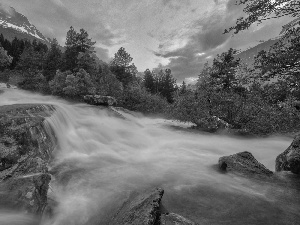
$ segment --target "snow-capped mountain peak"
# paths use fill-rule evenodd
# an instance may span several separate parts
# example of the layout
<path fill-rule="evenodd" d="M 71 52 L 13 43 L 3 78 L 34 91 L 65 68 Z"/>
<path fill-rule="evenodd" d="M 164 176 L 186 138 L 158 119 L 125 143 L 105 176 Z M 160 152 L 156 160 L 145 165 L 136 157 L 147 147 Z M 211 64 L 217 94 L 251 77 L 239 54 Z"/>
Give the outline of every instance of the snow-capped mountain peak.
<path fill-rule="evenodd" d="M 6 6 L 0 3 L 0 28 L 8 29 L 12 29 L 23 34 L 28 35 L 39 40 L 45 41 L 48 42 L 48 39 L 44 37 L 42 33 L 32 24 L 29 21 L 25 16 L 18 12 L 13 8 L 8 6 Z"/>

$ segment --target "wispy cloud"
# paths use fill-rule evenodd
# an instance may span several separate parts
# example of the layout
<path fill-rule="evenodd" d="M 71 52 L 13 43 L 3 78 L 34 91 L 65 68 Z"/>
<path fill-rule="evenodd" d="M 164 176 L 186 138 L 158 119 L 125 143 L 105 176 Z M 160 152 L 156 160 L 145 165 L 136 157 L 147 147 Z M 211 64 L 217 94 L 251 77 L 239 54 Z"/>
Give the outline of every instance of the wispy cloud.
<path fill-rule="evenodd" d="M 170 68 L 177 80 L 181 81 L 188 77 L 192 77 L 196 78 L 205 63 L 212 60 L 216 55 L 227 50 L 231 47 L 238 49 L 248 47 L 255 44 L 259 38 L 263 39 L 271 35 L 275 35 L 277 31 L 274 28 L 274 22 L 269 22 L 258 28 L 254 26 L 248 31 L 243 32 L 239 35 L 233 36 L 230 34 L 223 34 L 224 29 L 234 24 L 237 18 L 243 15 L 242 8 L 243 7 L 235 5 L 236 0 L 214 0 L 215 6 L 212 10 L 206 12 L 202 18 L 194 21 L 190 27 L 191 35 L 185 40 L 187 41 L 185 45 L 174 50 L 163 47 L 169 45 L 166 43 L 162 43 L 164 44 L 153 53 L 157 56 L 169 59 L 169 63 L 163 67 Z"/>
<path fill-rule="evenodd" d="M 27 16 L 32 23 L 45 35 L 51 37 L 56 37 L 63 46 L 66 34 L 71 25 L 77 30 L 84 28 L 93 40 L 97 42 L 96 47 L 98 56 L 105 61 L 109 60 L 122 45 L 131 55 L 139 70 L 167 67 L 171 69 L 175 77 L 180 81 L 187 77 L 197 77 L 201 70 L 202 66 L 207 60 L 211 60 L 216 54 L 226 51 L 229 47 L 244 48 L 254 44 L 259 40 L 276 35 L 278 25 L 271 21 L 267 21 L 264 26 L 253 28 L 234 37 L 223 34 L 224 29 L 233 25 L 238 17 L 242 15 L 242 6 L 235 6 L 236 0 L 130 0 L 123 1 L 117 0 L 87 0 L 83 1 L 65 0 L 2 0 L 2 2 L 11 5 L 18 11 Z"/>

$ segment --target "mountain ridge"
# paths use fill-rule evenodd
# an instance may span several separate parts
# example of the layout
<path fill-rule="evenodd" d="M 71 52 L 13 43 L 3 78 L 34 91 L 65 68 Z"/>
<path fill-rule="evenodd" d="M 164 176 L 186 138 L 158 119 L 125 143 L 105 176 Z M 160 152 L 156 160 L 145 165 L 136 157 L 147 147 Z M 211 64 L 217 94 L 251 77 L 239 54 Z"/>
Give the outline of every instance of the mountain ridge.
<path fill-rule="evenodd" d="M 18 12 L 12 7 L 8 6 L 4 6 L 4 5 L 0 3 L 0 32 L 4 35 L 6 39 L 11 40 L 15 38 L 16 37 L 22 39 L 26 38 L 27 39 L 31 40 L 36 39 L 45 43 L 50 46 L 51 41 L 47 38 L 32 24 L 30 22 L 27 17 L 22 14 Z"/>

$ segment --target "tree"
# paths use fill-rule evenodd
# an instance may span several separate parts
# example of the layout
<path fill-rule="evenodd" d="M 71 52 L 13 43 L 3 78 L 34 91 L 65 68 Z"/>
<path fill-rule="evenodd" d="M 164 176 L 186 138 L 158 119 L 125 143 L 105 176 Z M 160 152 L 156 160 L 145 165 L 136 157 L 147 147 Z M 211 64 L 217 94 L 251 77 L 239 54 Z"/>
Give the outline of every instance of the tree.
<path fill-rule="evenodd" d="M 123 91 L 123 85 L 109 69 L 109 66 L 104 64 L 105 65 L 102 65 L 101 73 L 100 73 L 95 81 L 96 93 L 101 95 L 105 95 L 112 96 L 118 99 L 119 99 L 122 97 Z"/>
<path fill-rule="evenodd" d="M 234 55 L 237 53 L 237 50 L 231 48 L 226 52 L 225 52 L 220 55 L 218 53 L 217 58 L 213 59 L 213 64 L 210 73 L 210 75 L 213 79 L 214 84 L 223 89 L 231 89 L 237 85 L 237 81 L 235 75 L 236 69 L 239 65 L 240 63 L 240 59 L 236 59 Z"/>
<path fill-rule="evenodd" d="M 33 71 L 42 71 L 43 69 L 44 62 L 45 58 L 45 53 L 43 50 L 39 52 L 34 50 L 33 46 L 28 46 L 27 48 L 26 46 L 20 57 L 20 59 L 16 67 L 16 69 L 21 70 L 24 72 Z"/>
<path fill-rule="evenodd" d="M 148 69 L 147 68 L 144 72 L 144 77 L 143 79 L 144 85 L 147 91 L 153 94 L 156 93 L 155 86 L 155 78 L 153 76 L 152 72 Z"/>
<path fill-rule="evenodd" d="M 22 40 L 20 40 L 15 37 L 12 42 L 11 45 L 11 49 L 10 54 L 13 58 L 13 60 L 11 64 L 10 69 L 14 69 L 16 66 L 20 58 L 20 57 L 24 50 L 25 46 L 25 42 Z"/>
<path fill-rule="evenodd" d="M 80 52 L 78 55 L 77 64 L 77 68 L 79 69 L 83 69 L 87 72 L 93 77 L 94 77 L 99 70 L 99 68 L 96 62 L 96 59 L 98 59 L 96 55 L 88 51 L 84 52 Z"/>
<path fill-rule="evenodd" d="M 82 52 L 84 53 L 88 51 L 89 52 L 94 52 L 94 48 L 93 45 L 97 42 L 93 42 L 89 37 L 88 33 L 84 29 L 80 29 L 80 31 L 77 35 L 76 42 L 77 50 L 78 52 Z"/>
<path fill-rule="evenodd" d="M 164 76 L 162 78 L 160 94 L 164 97 L 166 98 L 169 103 L 173 103 L 174 92 L 177 90 L 176 81 L 173 77 L 170 69 L 166 69 L 165 72 Z"/>
<path fill-rule="evenodd" d="M 49 82 L 50 89 L 52 94 L 60 96 L 64 96 L 64 89 L 66 86 L 66 78 L 67 76 L 73 74 L 71 73 L 73 72 L 69 71 L 62 72 L 58 70 L 57 69 L 56 74 L 53 79 Z"/>
<path fill-rule="evenodd" d="M 66 50 L 64 54 L 64 65 L 63 69 L 65 70 L 69 70 L 73 71 L 76 67 L 77 69 L 78 59 L 79 53 L 88 53 L 86 52 L 93 53 L 94 49 L 93 45 L 97 42 L 93 42 L 89 37 L 88 32 L 81 28 L 79 33 L 71 26 L 68 32 L 67 33 L 65 45 Z"/>
<path fill-rule="evenodd" d="M 78 53 L 77 48 L 77 41 L 78 35 L 77 33 L 72 26 L 71 26 L 68 32 L 67 31 L 65 46 L 64 58 L 63 63 L 64 61 L 63 70 L 64 71 L 70 70 L 72 71 L 75 67 L 76 69 Z"/>
<path fill-rule="evenodd" d="M 63 88 L 64 93 L 68 96 L 73 97 L 82 97 L 85 95 L 90 94 L 94 94 L 95 92 L 95 88 L 92 81 L 90 76 L 84 69 L 80 69 L 79 71 L 73 74 L 67 75 L 65 82 L 66 83 L 66 87 Z"/>
<path fill-rule="evenodd" d="M 110 69 L 116 76 L 118 80 L 122 82 L 124 86 L 126 86 L 136 78 L 137 70 L 137 69 L 133 63 L 131 65 L 130 63 L 132 62 L 132 58 L 129 53 L 126 52 L 125 48 L 121 47 L 115 55 L 113 59 L 110 64 Z"/>
<path fill-rule="evenodd" d="M 146 113 L 161 113 L 166 109 L 168 105 L 165 99 L 161 98 L 161 96 L 157 95 L 150 94 L 143 86 L 144 85 L 140 85 L 136 82 L 128 85 L 128 86 L 124 91 L 123 98 L 121 102 L 124 106 L 125 107 L 131 110 L 134 110 Z"/>
<path fill-rule="evenodd" d="M 285 80 L 291 88 L 300 88 L 300 30 L 298 27 L 293 35 L 292 33 L 288 40 L 283 39 L 278 42 L 272 46 L 268 52 L 264 51 L 259 52 L 255 59 L 255 68 L 260 69 L 262 77 L 268 80 L 274 78 L 281 80 Z"/>
<path fill-rule="evenodd" d="M 24 79 L 19 83 L 18 84 L 20 88 L 27 90 L 33 91 L 37 91 L 43 93 L 48 94 L 50 91 L 48 83 L 43 75 L 40 71 L 25 71 L 27 72 L 23 73 L 23 77 Z"/>
<path fill-rule="evenodd" d="M 53 79 L 55 75 L 57 70 L 60 68 L 62 59 L 62 53 L 59 47 L 58 43 L 56 39 L 53 39 L 51 45 L 50 49 L 46 55 L 45 63 L 44 68 L 44 73 L 43 73 L 47 81 L 49 81 Z"/>
<path fill-rule="evenodd" d="M 225 33 L 232 31 L 236 34 L 243 30 L 248 29 L 252 24 L 257 22 L 261 24 L 264 20 L 275 19 L 285 16 L 289 16 L 295 19 L 284 26 L 280 37 L 279 41 L 271 47 L 269 51 L 261 51 L 256 58 L 255 65 L 256 69 L 260 70 L 261 78 L 268 80 L 273 78 L 286 81 L 289 88 L 289 92 L 293 92 L 295 90 L 299 91 L 300 59 L 300 47 L 299 43 L 300 39 L 299 37 L 300 31 L 300 0 L 279 0 L 275 1 L 271 0 L 240 0 L 236 3 L 240 5 L 245 5 L 244 11 L 247 15 L 247 17 L 242 17 L 238 19 L 235 26 L 229 28 Z"/>
<path fill-rule="evenodd" d="M 4 50 L 4 48 L 0 46 L 0 70 L 2 71 L 9 66 L 10 66 L 10 63 L 11 65 L 13 59 L 12 57 L 8 55 L 6 50 Z"/>
<path fill-rule="evenodd" d="M 232 31 L 236 34 L 243 30 L 247 29 L 253 24 L 257 22 L 261 23 L 266 20 L 279 18 L 285 16 L 291 16 L 297 19 L 286 25 L 285 30 L 287 31 L 298 24 L 299 20 L 300 12 L 300 0 L 275 0 L 277 1 L 271 0 L 237 0 L 237 5 L 245 5 L 243 11 L 248 15 L 245 17 L 241 17 L 236 21 L 236 25 L 229 28 L 225 30 L 225 33 Z"/>
<path fill-rule="evenodd" d="M 186 81 L 183 81 L 181 86 L 180 87 L 179 92 L 181 95 L 185 95 L 183 94 L 187 93 L 187 86 L 185 82 Z"/>
<path fill-rule="evenodd" d="M 115 52 L 114 58 L 111 63 L 111 66 L 117 66 L 121 67 L 128 68 L 133 59 L 130 55 L 130 54 L 126 52 L 125 48 L 121 47 L 117 52 L 116 54 Z"/>

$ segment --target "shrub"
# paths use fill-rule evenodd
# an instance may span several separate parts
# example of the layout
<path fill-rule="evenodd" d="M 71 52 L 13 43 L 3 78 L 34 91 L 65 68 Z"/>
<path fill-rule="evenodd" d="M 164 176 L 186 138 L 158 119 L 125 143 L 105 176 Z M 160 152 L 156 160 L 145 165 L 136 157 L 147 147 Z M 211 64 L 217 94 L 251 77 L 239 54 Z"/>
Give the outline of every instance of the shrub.
<path fill-rule="evenodd" d="M 121 105 L 127 109 L 141 112 L 146 113 L 163 113 L 165 108 L 169 105 L 168 104 L 166 100 L 157 95 L 151 95 L 148 91 L 147 93 L 146 89 L 138 84 L 130 84 L 125 90 L 123 96 L 121 100 Z"/>

